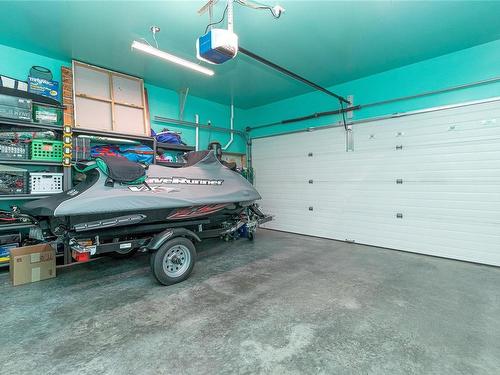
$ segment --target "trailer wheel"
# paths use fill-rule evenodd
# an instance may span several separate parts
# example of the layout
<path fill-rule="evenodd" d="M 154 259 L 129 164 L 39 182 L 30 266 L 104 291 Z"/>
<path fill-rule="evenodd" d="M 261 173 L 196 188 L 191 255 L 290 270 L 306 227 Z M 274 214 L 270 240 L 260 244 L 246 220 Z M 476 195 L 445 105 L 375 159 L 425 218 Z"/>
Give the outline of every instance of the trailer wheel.
<path fill-rule="evenodd" d="M 151 254 L 150 264 L 153 274 L 160 283 L 164 285 L 169 285 L 177 283 L 187 279 L 191 273 L 195 264 L 196 252 L 194 244 L 188 239 L 183 237 L 178 237 L 164 243 L 157 251 Z"/>

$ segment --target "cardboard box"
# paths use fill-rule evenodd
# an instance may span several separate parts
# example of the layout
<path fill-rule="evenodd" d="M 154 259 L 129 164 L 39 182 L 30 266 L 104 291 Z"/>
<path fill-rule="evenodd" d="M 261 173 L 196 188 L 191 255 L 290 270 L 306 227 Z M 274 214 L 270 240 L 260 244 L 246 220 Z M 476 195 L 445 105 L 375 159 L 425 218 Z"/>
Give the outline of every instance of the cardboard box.
<path fill-rule="evenodd" d="M 33 77 L 29 76 L 28 79 L 28 92 L 51 98 L 59 101 L 59 82 L 40 78 Z"/>
<path fill-rule="evenodd" d="M 48 244 L 40 244 L 36 245 L 16 248 L 10 251 L 10 273 L 11 281 L 14 286 L 43 280 L 56 277 L 56 273 L 55 250 Z"/>

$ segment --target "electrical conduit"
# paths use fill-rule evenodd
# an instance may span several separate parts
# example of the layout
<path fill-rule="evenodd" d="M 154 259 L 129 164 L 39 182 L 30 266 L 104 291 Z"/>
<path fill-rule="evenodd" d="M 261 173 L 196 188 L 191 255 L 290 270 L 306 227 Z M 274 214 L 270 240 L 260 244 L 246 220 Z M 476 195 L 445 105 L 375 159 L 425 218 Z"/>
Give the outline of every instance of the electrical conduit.
<path fill-rule="evenodd" d="M 221 148 L 224 150 L 224 151 L 228 149 L 231 144 L 233 143 L 234 137 L 234 131 L 233 133 L 234 127 L 234 105 L 235 104 L 231 103 L 230 110 L 230 127 L 231 131 L 230 135 L 230 139 L 226 145 Z"/>

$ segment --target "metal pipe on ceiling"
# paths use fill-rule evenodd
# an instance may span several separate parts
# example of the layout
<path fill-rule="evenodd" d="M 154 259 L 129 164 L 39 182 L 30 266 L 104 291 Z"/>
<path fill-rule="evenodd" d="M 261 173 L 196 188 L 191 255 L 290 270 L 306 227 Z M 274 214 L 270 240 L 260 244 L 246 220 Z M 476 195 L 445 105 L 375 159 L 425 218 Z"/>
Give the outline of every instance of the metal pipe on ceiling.
<path fill-rule="evenodd" d="M 239 45 L 238 51 L 257 61 L 262 63 L 268 66 L 305 84 L 309 86 L 330 96 L 334 97 L 340 101 L 347 104 L 351 104 L 347 99 L 341 96 L 336 94 L 329 90 L 303 77 L 264 58 L 240 46 Z"/>
<path fill-rule="evenodd" d="M 409 100 L 459 90 L 498 82 L 500 81 L 500 77 L 493 77 L 488 79 L 476 81 L 470 83 L 457 85 L 442 89 L 428 91 L 418 94 L 400 97 L 381 101 L 358 105 L 336 110 L 314 113 L 309 115 L 288 119 L 282 120 L 275 122 L 246 128 L 246 131 L 249 132 L 254 130 L 297 122 L 338 114 L 371 107 L 389 104 L 401 101 Z"/>
<path fill-rule="evenodd" d="M 439 111 L 448 109 L 459 108 L 480 104 L 495 102 L 500 102 L 500 97 L 493 97 L 491 98 L 485 99 L 462 103 L 441 106 L 407 112 L 390 114 L 388 115 L 379 116 L 366 119 L 356 120 L 350 122 L 350 125 L 354 125 L 395 118 L 405 117 L 414 115 Z M 292 134 L 301 133 L 340 127 L 344 127 L 342 121 L 338 121 L 337 123 L 326 125 L 322 125 L 314 127 L 311 127 L 274 134 L 253 137 L 248 139 L 250 145 L 254 139 L 268 138 L 278 136 Z"/>
<path fill-rule="evenodd" d="M 348 108 L 329 111 L 315 113 L 310 115 L 303 116 L 295 118 L 283 120 L 268 124 L 251 127 L 247 127 L 245 131 L 251 131 L 257 129 L 265 128 L 274 126 L 287 124 L 304 121 L 306 120 L 318 118 L 326 116 L 332 116 L 330 115 L 340 114 L 343 112 L 347 112 L 359 109 L 362 107 L 356 104 L 356 106 L 346 107 Z"/>
<path fill-rule="evenodd" d="M 225 133 L 236 134 L 242 137 L 246 140 L 247 136 L 245 132 L 238 130 L 212 126 L 207 124 L 201 124 L 194 122 L 187 121 L 170 118 L 159 116 L 154 116 L 154 121 L 156 122 L 163 123 L 172 124 L 191 127 L 204 129 L 208 129 L 213 131 Z"/>

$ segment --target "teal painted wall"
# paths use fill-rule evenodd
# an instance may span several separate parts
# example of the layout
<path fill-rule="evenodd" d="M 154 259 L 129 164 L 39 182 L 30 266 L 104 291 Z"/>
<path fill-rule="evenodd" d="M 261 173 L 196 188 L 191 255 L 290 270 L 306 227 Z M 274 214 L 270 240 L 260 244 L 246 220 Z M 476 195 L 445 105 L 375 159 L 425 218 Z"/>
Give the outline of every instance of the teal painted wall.
<path fill-rule="evenodd" d="M 388 71 L 329 88 L 334 92 L 344 96 L 354 95 L 354 104 L 360 104 L 374 102 L 410 95 L 500 76 L 500 40 L 496 41 Z M 336 100 L 324 94 L 316 92 L 298 96 L 240 112 L 238 127 L 242 130 L 247 126 L 271 123 L 275 121 L 302 116 L 318 112 L 338 109 L 339 105 Z M 378 116 L 491 97 L 500 96 L 500 82 L 492 84 L 436 95 L 369 108 L 354 112 L 354 119 L 363 119 Z M 253 131 L 252 137 L 330 124 L 341 120 L 337 115 Z"/>
<path fill-rule="evenodd" d="M 198 114 L 200 123 L 205 124 L 209 122 L 215 127 L 230 128 L 230 107 L 206 100 L 201 98 L 188 95 L 185 106 L 184 115 L 184 120 L 195 122 L 195 114 Z M 178 119 L 179 115 L 179 96 L 175 91 L 169 90 L 155 86 L 151 84 L 146 84 L 150 106 L 151 120 L 155 116 L 160 116 Z M 230 139 L 230 134 L 200 129 L 200 134 L 199 143 L 200 149 L 206 149 L 210 141 L 219 141 L 224 147 Z M 174 125 L 159 123 L 152 121 L 152 126 L 155 131 L 160 130 L 165 127 L 181 131 L 183 138 L 191 145 L 195 145 L 195 129 L 187 127 L 177 127 Z M 227 151 L 232 152 L 240 152 L 244 153 L 246 148 L 244 139 L 235 134 L 233 142 L 230 146 Z M 239 110 L 235 108 L 234 122 L 236 127 L 237 122 L 239 118 Z"/>
<path fill-rule="evenodd" d="M 61 75 L 61 66 L 69 66 L 72 64 L 66 61 L 55 59 L 6 46 L 0 44 L 0 74 L 21 80 L 27 80 L 30 68 L 35 65 L 43 66 L 51 70 L 56 81 L 60 81 Z"/>
<path fill-rule="evenodd" d="M 21 80 L 26 80 L 30 69 L 33 65 L 40 65 L 51 69 L 55 80 L 60 81 L 61 73 L 61 66 L 71 66 L 71 62 L 52 58 L 5 46 L 0 44 L 0 73 Z M 200 122 L 206 123 L 210 120 L 214 126 L 230 128 L 230 107 L 192 96 L 188 96 L 183 119 L 194 122 L 195 114 L 200 114 Z M 148 93 L 151 121 L 156 116 L 170 117 L 177 119 L 179 115 L 179 98 L 177 92 L 156 86 L 152 83 L 145 82 Z M 210 141 L 218 141 L 224 146 L 231 137 L 227 134 L 205 130 L 200 130 L 200 148 L 205 149 Z M 151 122 L 153 129 L 158 130 L 167 127 L 172 130 L 181 131 L 184 141 L 190 145 L 195 145 L 195 129 Z M 238 152 L 245 152 L 245 142 L 236 135 L 233 143 L 227 151 Z M 235 123 L 238 117 L 235 116 Z"/>

